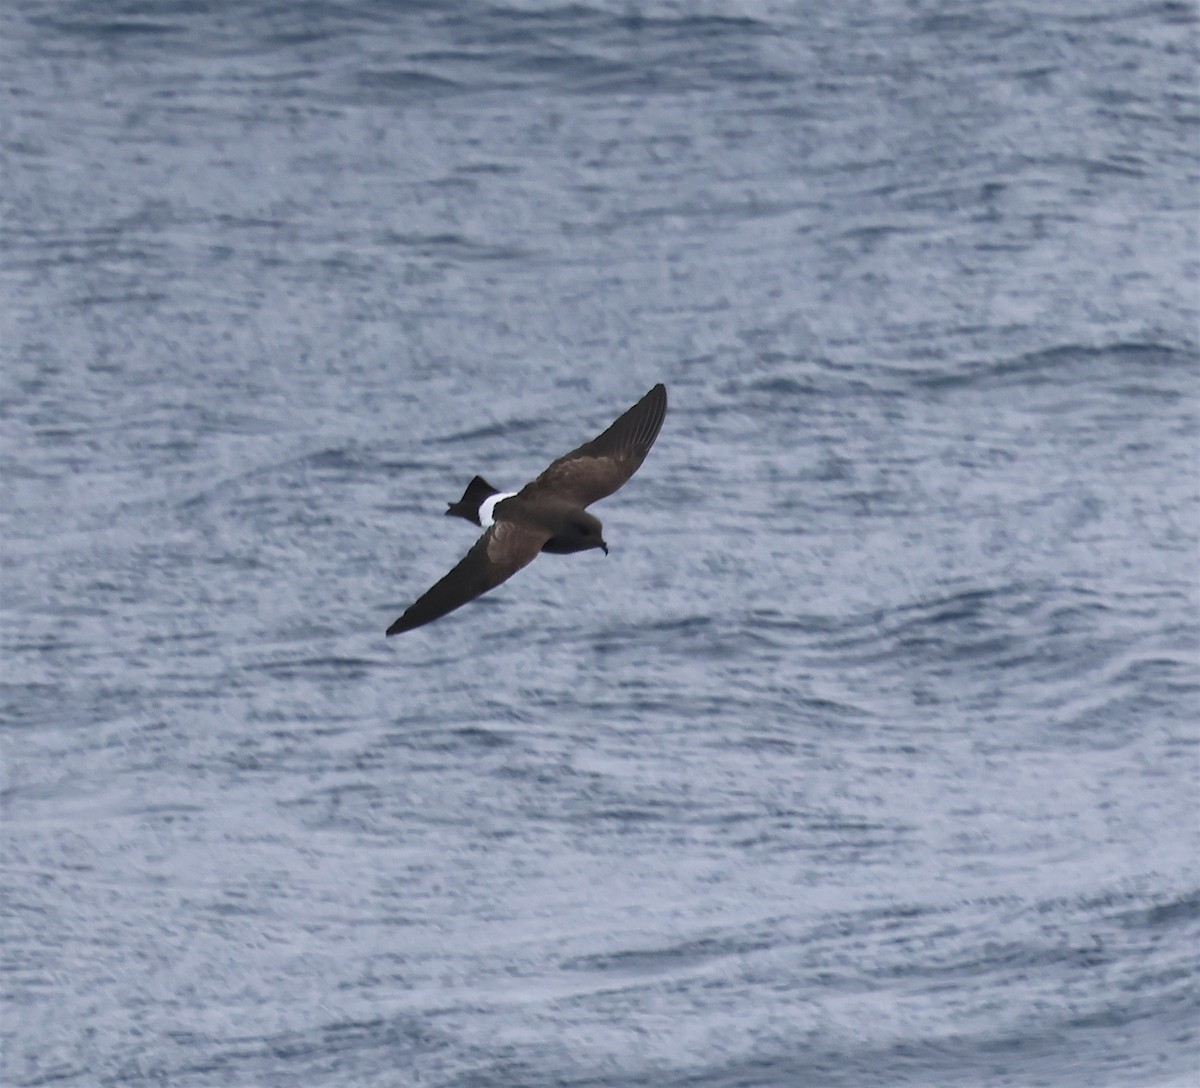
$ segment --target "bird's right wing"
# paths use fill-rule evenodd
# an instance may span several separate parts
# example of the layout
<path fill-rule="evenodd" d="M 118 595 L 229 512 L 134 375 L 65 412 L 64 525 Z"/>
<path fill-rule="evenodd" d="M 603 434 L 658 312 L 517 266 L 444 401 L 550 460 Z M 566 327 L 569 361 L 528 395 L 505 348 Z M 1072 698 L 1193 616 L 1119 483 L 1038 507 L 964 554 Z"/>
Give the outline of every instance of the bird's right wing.
<path fill-rule="evenodd" d="M 520 493 L 533 499 L 540 494 L 550 494 L 579 506 L 585 507 L 611 494 L 623 485 L 641 465 L 659 433 L 667 410 L 666 388 L 660 383 L 655 386 L 638 402 L 624 413 L 600 435 L 556 460 Z"/>
<path fill-rule="evenodd" d="M 386 630 L 388 636 L 410 630 L 437 619 L 496 587 L 534 559 L 550 536 L 547 531 L 499 520 L 481 536 L 460 563 L 419 598 Z"/>

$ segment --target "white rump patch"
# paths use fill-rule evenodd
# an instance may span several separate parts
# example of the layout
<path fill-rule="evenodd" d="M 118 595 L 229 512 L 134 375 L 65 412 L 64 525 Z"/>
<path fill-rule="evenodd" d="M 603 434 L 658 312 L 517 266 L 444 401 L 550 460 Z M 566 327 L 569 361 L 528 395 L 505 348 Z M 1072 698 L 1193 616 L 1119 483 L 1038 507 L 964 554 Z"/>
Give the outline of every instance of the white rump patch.
<path fill-rule="evenodd" d="M 498 503 L 510 497 L 514 497 L 518 493 L 498 493 L 485 499 L 479 507 L 479 520 L 482 527 L 486 529 L 494 525 L 494 511 Z"/>

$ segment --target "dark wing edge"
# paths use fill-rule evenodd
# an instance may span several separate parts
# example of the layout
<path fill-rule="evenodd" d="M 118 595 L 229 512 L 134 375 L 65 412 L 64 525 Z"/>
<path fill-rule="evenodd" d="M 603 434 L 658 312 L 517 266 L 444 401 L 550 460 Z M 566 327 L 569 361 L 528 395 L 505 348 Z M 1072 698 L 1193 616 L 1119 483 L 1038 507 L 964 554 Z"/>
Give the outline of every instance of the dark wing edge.
<path fill-rule="evenodd" d="M 549 536 L 547 532 L 500 520 L 487 530 L 459 563 L 412 604 L 386 631 L 387 636 L 405 632 L 438 619 L 501 584 L 536 557 Z"/>
<path fill-rule="evenodd" d="M 660 432 L 667 409 L 667 393 L 664 385 L 660 382 L 599 435 L 556 460 L 521 492 L 551 493 L 585 507 L 613 493 L 625 483 L 641 465 Z"/>

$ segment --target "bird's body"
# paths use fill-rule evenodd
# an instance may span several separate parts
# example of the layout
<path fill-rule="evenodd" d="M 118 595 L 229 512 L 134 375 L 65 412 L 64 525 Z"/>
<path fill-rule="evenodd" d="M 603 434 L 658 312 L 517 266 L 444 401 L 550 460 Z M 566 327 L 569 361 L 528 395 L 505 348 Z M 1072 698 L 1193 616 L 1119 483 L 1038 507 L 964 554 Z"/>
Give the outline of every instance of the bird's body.
<path fill-rule="evenodd" d="M 544 551 L 562 555 L 599 547 L 607 553 L 601 522 L 585 508 L 621 487 L 639 467 L 659 433 L 667 406 L 665 386 L 658 384 L 598 437 L 553 462 L 541 475 L 516 493 L 502 493 L 476 475 L 458 502 L 450 504 L 446 516 L 459 516 L 486 529 L 464 559 L 406 610 L 387 630 L 389 637 L 433 621 L 502 583 Z"/>

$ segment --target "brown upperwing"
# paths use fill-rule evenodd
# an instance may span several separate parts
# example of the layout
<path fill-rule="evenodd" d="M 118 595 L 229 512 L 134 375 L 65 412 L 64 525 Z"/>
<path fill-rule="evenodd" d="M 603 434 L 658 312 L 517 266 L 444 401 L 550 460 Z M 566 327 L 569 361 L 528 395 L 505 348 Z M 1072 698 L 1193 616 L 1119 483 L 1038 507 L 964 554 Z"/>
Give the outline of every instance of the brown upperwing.
<path fill-rule="evenodd" d="M 550 534 L 542 529 L 499 520 L 487 530 L 459 563 L 406 610 L 386 631 L 388 636 L 410 630 L 437 619 L 501 584 L 537 556 Z"/>
<path fill-rule="evenodd" d="M 549 494 L 581 507 L 585 507 L 611 494 L 621 487 L 641 465 L 661 429 L 667 406 L 666 388 L 660 382 L 597 437 L 556 460 L 520 493 L 522 497 L 532 498 Z"/>

